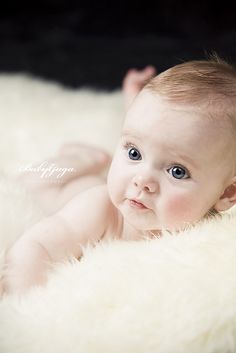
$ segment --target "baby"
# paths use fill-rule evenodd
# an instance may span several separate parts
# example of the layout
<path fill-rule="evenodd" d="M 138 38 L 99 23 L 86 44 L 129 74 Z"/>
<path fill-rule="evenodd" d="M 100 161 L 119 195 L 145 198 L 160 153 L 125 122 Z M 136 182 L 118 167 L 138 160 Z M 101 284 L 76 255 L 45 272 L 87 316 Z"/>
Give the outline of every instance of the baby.
<path fill-rule="evenodd" d="M 236 69 L 219 59 L 212 59 L 208 61 L 194 61 L 180 64 L 150 79 L 131 104 L 126 115 L 121 137 L 111 163 L 106 181 L 79 193 L 56 212 L 46 217 L 26 232 L 9 250 L 6 256 L 6 269 L 4 281 L 4 291 L 11 293 L 22 293 L 32 286 L 45 283 L 51 263 L 64 260 L 72 256 L 78 259 L 82 256 L 82 247 L 109 238 L 128 240 L 137 240 L 149 237 L 161 236 L 163 230 L 178 231 L 195 224 L 205 217 L 211 217 L 216 213 L 230 209 L 236 202 L 236 162 L 235 158 L 236 146 Z"/>

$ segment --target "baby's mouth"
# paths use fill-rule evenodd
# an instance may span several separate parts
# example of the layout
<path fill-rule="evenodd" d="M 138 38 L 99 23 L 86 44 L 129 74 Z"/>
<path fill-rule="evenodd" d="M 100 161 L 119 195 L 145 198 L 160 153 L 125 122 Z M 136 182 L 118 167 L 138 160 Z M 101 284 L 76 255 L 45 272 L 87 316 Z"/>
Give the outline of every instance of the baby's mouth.
<path fill-rule="evenodd" d="M 148 209 L 144 204 L 139 201 L 134 199 L 130 199 L 129 201 L 131 205 L 131 206 L 141 209 Z"/>

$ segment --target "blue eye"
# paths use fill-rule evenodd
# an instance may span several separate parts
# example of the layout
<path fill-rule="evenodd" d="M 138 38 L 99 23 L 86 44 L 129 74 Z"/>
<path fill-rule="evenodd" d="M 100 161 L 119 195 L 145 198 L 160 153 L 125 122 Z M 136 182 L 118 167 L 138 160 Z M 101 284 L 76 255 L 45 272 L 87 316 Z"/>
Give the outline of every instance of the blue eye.
<path fill-rule="evenodd" d="M 142 159 L 141 156 L 140 152 L 136 149 L 136 148 L 132 147 L 128 149 L 128 155 L 131 160 L 140 160 Z"/>
<path fill-rule="evenodd" d="M 189 178 L 189 176 L 185 169 L 179 166 L 174 166 L 172 167 L 167 170 L 174 178 L 179 179 L 185 179 Z"/>

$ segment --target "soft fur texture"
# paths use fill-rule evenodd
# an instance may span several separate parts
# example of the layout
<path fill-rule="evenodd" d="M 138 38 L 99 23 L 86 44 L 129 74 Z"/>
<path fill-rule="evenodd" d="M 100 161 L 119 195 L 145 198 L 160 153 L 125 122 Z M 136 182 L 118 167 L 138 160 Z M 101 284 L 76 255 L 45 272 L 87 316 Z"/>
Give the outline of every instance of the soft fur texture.
<path fill-rule="evenodd" d="M 163 238 L 133 242 L 111 241 L 99 244 L 93 249 L 84 249 L 84 256 L 80 262 L 73 259 L 63 264 L 55 264 L 46 287 L 33 288 L 23 299 L 12 296 L 3 297 L 0 303 L 0 353 L 7 353 L 191 353 L 236 353 L 236 212 L 209 221 L 204 221 L 194 228 L 176 235 L 164 234 Z M 120 92 L 108 93 L 85 90 L 69 91 L 53 84 L 21 76 L 1 76 L 0 81 L 1 100 L 0 109 L 2 135 L 0 140 L 2 177 L 0 181 L 0 235 L 1 265 L 3 261 L 4 250 L 29 226 L 41 217 L 41 213 L 13 179 L 17 167 L 34 162 L 53 154 L 62 141 L 78 140 L 93 143 L 113 152 L 124 114 Z"/>

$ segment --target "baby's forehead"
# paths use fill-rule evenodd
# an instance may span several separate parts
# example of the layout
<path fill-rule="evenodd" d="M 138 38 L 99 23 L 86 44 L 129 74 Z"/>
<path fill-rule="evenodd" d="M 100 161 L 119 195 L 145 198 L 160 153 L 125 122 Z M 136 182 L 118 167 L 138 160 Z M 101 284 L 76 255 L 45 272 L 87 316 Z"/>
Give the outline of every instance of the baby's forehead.
<path fill-rule="evenodd" d="M 232 132 L 232 125 L 226 111 L 222 111 L 222 107 L 210 99 L 206 99 L 205 101 L 198 104 L 192 104 L 185 102 L 173 102 L 168 100 L 168 99 L 157 94 L 144 89 L 137 96 L 127 113 L 125 120 L 125 124 L 130 122 L 130 129 L 135 122 L 136 127 L 145 125 L 147 129 L 152 129 L 159 126 L 162 124 L 168 125 L 169 124 L 176 124 L 181 123 L 183 126 L 185 121 L 188 126 L 190 123 L 196 127 L 196 132 L 201 128 L 205 130 L 215 130 Z M 182 119 L 187 116 L 188 120 Z"/>
<path fill-rule="evenodd" d="M 134 103 L 128 111 L 124 124 L 123 133 L 127 136 L 133 137 L 143 143 L 155 144 L 157 147 L 164 146 L 177 149 L 179 148 L 191 151 L 198 149 L 200 153 L 204 153 L 204 149 L 223 151 L 228 149 L 225 147 L 232 144 L 232 127 L 227 123 L 227 119 L 222 119 L 213 112 L 208 111 L 207 106 L 195 106 L 191 105 L 175 104 L 168 102 L 161 98 L 148 92 L 142 92 L 136 99 Z"/>

